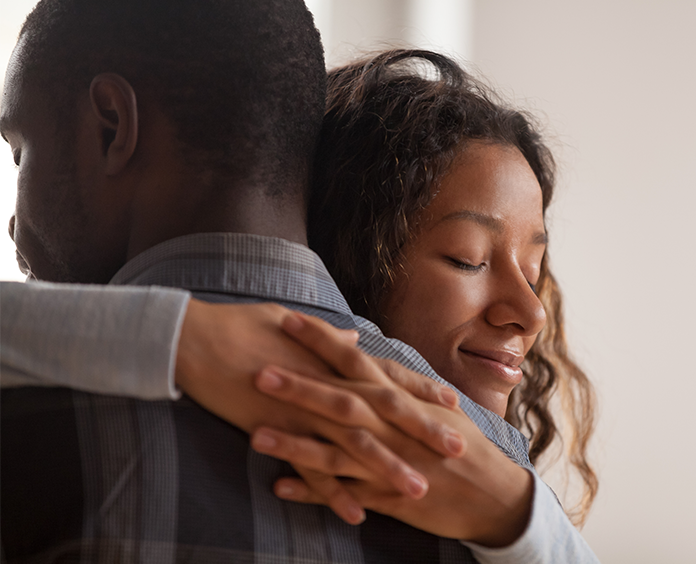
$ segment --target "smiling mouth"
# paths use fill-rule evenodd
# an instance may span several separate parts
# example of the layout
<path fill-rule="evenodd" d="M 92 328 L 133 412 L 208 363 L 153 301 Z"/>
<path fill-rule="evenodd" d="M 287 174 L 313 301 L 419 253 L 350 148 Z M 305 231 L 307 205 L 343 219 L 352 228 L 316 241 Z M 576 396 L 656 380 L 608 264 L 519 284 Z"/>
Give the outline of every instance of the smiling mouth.
<path fill-rule="evenodd" d="M 517 385 L 522 381 L 523 375 L 522 371 L 519 366 L 524 360 L 523 356 L 505 351 L 475 351 L 459 349 L 460 353 L 480 366 L 506 382 L 513 385 Z"/>

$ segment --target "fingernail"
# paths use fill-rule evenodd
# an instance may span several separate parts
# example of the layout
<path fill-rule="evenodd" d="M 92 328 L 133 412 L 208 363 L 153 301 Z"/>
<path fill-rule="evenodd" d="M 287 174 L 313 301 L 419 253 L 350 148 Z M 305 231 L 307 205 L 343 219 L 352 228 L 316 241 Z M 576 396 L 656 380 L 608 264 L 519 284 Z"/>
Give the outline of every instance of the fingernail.
<path fill-rule="evenodd" d="M 359 333 L 355 330 L 341 330 L 339 334 L 342 339 L 350 343 L 356 343 L 359 339 Z"/>
<path fill-rule="evenodd" d="M 260 372 L 258 379 L 258 386 L 263 389 L 268 390 L 275 390 L 279 389 L 282 385 L 282 379 L 280 375 L 274 370 L 269 368 L 265 368 Z"/>
<path fill-rule="evenodd" d="M 459 399 L 456 393 L 451 389 L 447 387 L 443 386 L 439 390 L 439 397 L 442 404 L 446 406 L 450 407 L 457 406 Z"/>
<path fill-rule="evenodd" d="M 366 516 L 364 510 L 360 506 L 356 505 L 352 505 L 347 508 L 346 512 L 350 523 L 356 525 L 358 525 L 365 521 Z"/>
<path fill-rule="evenodd" d="M 298 332 L 303 329 L 304 324 L 304 320 L 300 316 L 295 313 L 291 313 L 285 317 L 284 321 L 284 325 L 285 329 L 291 332 Z"/>
<path fill-rule="evenodd" d="M 444 437 L 444 443 L 447 449 L 453 454 L 457 455 L 461 453 L 464 447 L 463 441 L 460 435 L 456 433 L 451 432 L 447 432 Z"/>
<path fill-rule="evenodd" d="M 295 493 L 295 489 L 292 485 L 288 484 L 283 484 L 276 487 L 276 493 L 279 497 L 288 498 L 293 497 Z"/>
<path fill-rule="evenodd" d="M 277 446 L 277 442 L 275 438 L 269 434 L 264 432 L 257 432 L 253 437 L 252 446 L 257 450 L 272 450 Z"/>
<path fill-rule="evenodd" d="M 410 494 L 415 497 L 420 497 L 426 493 L 427 489 L 427 483 L 421 478 L 415 474 L 411 474 L 407 480 L 407 489 Z"/>

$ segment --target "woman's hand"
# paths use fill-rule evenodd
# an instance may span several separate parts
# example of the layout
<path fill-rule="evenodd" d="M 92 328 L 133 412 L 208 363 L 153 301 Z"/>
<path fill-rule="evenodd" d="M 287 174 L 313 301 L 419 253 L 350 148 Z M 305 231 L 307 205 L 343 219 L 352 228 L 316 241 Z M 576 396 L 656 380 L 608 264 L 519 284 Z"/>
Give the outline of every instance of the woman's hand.
<path fill-rule="evenodd" d="M 345 456 L 357 461 L 407 496 L 422 496 L 428 488 L 427 480 L 377 439 L 371 431 L 355 429 L 330 420 L 323 415 L 261 393 L 254 386 L 254 379 L 265 365 L 272 363 L 300 372 L 317 381 L 325 382 L 338 379 L 329 365 L 282 329 L 283 321 L 296 315 L 276 304 L 211 304 L 191 299 L 184 322 L 177 355 L 176 384 L 198 403 L 218 416 L 250 433 L 263 426 L 308 436 L 321 436 L 330 442 Z M 449 444 L 457 442 L 457 432 L 420 415 L 409 427 L 415 436 L 423 437 L 441 451 L 449 452 Z M 331 330 L 329 339 L 323 342 L 324 350 L 337 348 L 349 360 L 358 336 L 355 331 L 340 331 L 328 325 Z M 368 403 L 357 396 L 348 408 L 368 419 L 374 429 L 387 426 Z M 370 370 L 361 378 L 389 380 L 376 366 L 362 366 L 360 362 L 350 367 L 352 371 Z M 441 401 L 436 385 L 423 390 L 435 401 Z M 332 366 L 340 372 L 344 368 L 339 361 Z"/>
<path fill-rule="evenodd" d="M 297 469 L 303 479 L 283 478 L 274 485 L 276 494 L 287 500 L 328 505 L 348 523 L 361 523 L 360 508 L 370 509 L 394 517 L 420 529 L 442 536 L 472 541 L 487 546 L 507 546 L 521 535 L 528 521 L 531 505 L 533 481 L 531 474 L 510 460 L 478 430 L 464 414 L 424 404 L 423 408 L 436 410 L 446 423 L 467 436 L 467 448 L 465 453 L 455 458 L 444 457 L 394 427 L 374 429 L 373 433 L 387 447 L 423 474 L 428 479 L 429 489 L 425 495 L 416 499 L 406 496 L 378 475 L 334 446 L 305 435 L 292 434 L 265 427 L 259 429 L 252 435 L 252 447 L 263 453 L 288 461 Z M 305 388 L 295 387 L 285 389 L 282 395 L 285 401 L 300 404 L 307 408 L 316 400 L 315 411 L 325 413 L 325 405 L 318 401 L 321 393 L 306 395 L 307 388 L 319 383 L 307 380 Z M 346 425 L 347 420 L 336 414 L 335 419 Z M 303 396 L 294 395 L 304 389 Z"/>
<path fill-rule="evenodd" d="M 394 361 L 370 357 L 359 351 L 354 345 L 357 341 L 352 341 L 346 338 L 346 331 L 337 328 L 315 317 L 302 314 L 298 312 L 292 312 L 283 319 L 282 326 L 284 331 L 335 369 L 336 373 L 350 380 L 370 382 L 383 385 L 386 390 L 390 390 L 398 394 L 404 389 L 420 399 L 454 409 L 458 409 L 458 396 L 455 391 L 407 368 Z M 396 397 L 389 391 L 385 391 L 382 398 L 383 408 L 389 408 L 390 400 Z"/>
<path fill-rule="evenodd" d="M 389 515 L 429 532 L 443 536 L 474 541 L 487 546 L 506 546 L 520 536 L 527 523 L 531 506 L 533 479 L 529 473 L 512 462 L 493 445 L 459 409 L 450 409 L 417 399 L 395 382 L 384 380 L 384 374 L 365 367 L 373 361 L 364 354 L 361 359 L 336 340 L 330 348 L 334 352 L 326 353 L 326 339 L 338 338 L 314 319 L 300 317 L 300 324 L 288 317 L 283 326 L 304 343 L 310 345 L 331 365 L 343 362 L 344 366 L 357 368 L 353 380 L 315 381 L 285 370 L 270 368 L 261 372 L 255 381 L 260 390 L 276 398 L 311 411 L 347 428 L 353 427 L 377 437 L 383 444 L 426 476 L 431 487 L 424 496 L 407 496 L 383 479 L 387 472 L 377 474 L 336 446 L 309 435 L 294 434 L 267 427 L 259 428 L 252 437 L 252 446 L 262 452 L 287 461 L 294 465 L 303 479 L 284 478 L 275 485 L 276 494 L 287 500 L 328 505 L 347 522 L 356 524 L 362 521 L 365 508 Z M 430 445 L 428 434 L 413 432 L 413 428 L 425 429 L 418 421 L 426 421 L 454 429 L 467 439 L 458 456 L 444 456 Z M 432 392 L 424 391 L 418 381 L 426 378 L 398 366 L 399 380 L 432 400 Z M 357 398 L 363 398 L 380 418 L 365 410 Z M 392 423 L 385 427 L 381 418 Z"/>

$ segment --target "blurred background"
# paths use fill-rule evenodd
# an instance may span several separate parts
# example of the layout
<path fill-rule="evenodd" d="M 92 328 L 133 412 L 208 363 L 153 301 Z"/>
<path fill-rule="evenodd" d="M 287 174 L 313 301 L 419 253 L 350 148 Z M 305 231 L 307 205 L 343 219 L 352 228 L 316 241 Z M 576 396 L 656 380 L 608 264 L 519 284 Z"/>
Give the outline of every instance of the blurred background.
<path fill-rule="evenodd" d="M 508 98 L 542 118 L 561 169 L 557 199 L 550 212 L 551 253 L 554 269 L 565 292 L 569 337 L 574 354 L 598 387 L 601 414 L 592 454 L 600 475 L 600 493 L 583 534 L 604 564 L 668 562 L 694 563 L 691 538 L 696 498 L 693 400 L 696 395 L 696 136 L 696 2 L 692 0 L 308 0 L 324 39 L 329 67 L 342 63 L 363 50 L 408 45 L 438 49 L 467 62 Z M 18 31 L 35 0 L 2 0 L 0 27 L 0 65 L 3 73 Z M 0 156 L 0 234 L 14 207 L 16 173 L 8 146 Z M 14 260 L 14 249 L 8 237 L 0 235 L 0 279 L 22 279 Z"/>

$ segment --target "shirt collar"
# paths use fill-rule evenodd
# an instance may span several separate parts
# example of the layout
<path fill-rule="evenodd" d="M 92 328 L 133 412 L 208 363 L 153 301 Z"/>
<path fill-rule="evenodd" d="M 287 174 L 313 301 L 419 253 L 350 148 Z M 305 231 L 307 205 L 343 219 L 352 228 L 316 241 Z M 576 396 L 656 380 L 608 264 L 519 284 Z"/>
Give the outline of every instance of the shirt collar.
<path fill-rule="evenodd" d="M 266 299 L 270 301 L 293 302 L 351 314 L 350 309 L 318 255 L 305 246 L 282 239 L 235 233 L 201 233 L 179 237 L 163 242 L 143 252 L 124 265 L 112 278 L 110 284 L 145 285 L 158 285 L 178 287 L 197 292 L 225 293 Z"/>

